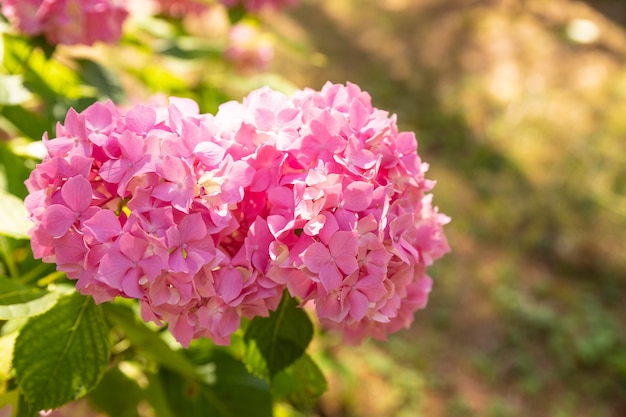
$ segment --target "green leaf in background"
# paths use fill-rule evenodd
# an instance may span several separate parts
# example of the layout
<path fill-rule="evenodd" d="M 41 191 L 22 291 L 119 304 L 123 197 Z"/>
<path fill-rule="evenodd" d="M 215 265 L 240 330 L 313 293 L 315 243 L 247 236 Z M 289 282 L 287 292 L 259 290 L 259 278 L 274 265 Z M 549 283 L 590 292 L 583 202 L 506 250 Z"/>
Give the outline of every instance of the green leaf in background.
<path fill-rule="evenodd" d="M 80 71 L 79 73 L 84 83 L 96 87 L 102 97 L 110 98 L 113 102 L 117 103 L 124 102 L 126 99 L 123 89 L 119 80 L 112 71 L 105 67 L 100 65 L 94 61 L 82 59 L 77 59 L 76 62 L 79 65 Z"/>
<path fill-rule="evenodd" d="M 37 160 L 27 156 L 17 154 L 15 147 L 19 142 L 26 143 L 26 142 L 35 143 L 22 137 L 6 141 L 0 141 L 0 190 L 11 194 L 23 200 L 28 193 L 24 183 L 31 173 Z M 0 119 L 2 119 L 5 110 L 20 107 L 14 106 L 7 106 L 0 109 Z M 20 202 L 22 214 L 26 214 L 23 201 Z M 5 126 L 1 124 L 6 120 L 0 120 L 0 130 L 3 130 Z M 25 123 L 36 124 L 33 120 L 26 120 Z M 39 131 L 39 139 L 40 139 L 43 131 Z M 38 144 L 43 142 L 37 140 Z"/>
<path fill-rule="evenodd" d="M 160 373 L 164 391 L 166 394 L 170 409 L 176 410 L 176 416 L 195 417 L 211 416 L 216 417 L 272 417 L 272 402 L 268 386 L 266 382 L 249 374 L 243 364 L 234 358 L 224 350 L 216 349 L 212 355 L 211 361 L 202 366 L 207 367 L 214 367 L 215 381 L 210 384 L 182 378 L 177 374 L 165 369 Z"/>
<path fill-rule="evenodd" d="M 0 277 L 0 320 L 7 320 L 34 316 L 42 313 L 53 307 L 60 295 L 58 292 L 50 292 L 37 288 L 24 286 L 9 279 Z"/>
<path fill-rule="evenodd" d="M 91 297 L 85 297 L 78 293 L 74 293 L 61 298 L 54 307 L 41 315 L 31 318 L 23 328 L 15 343 L 13 363 L 18 385 L 33 408 L 39 410 L 56 408 L 70 401 L 80 398 L 95 387 L 103 374 L 109 359 L 109 330 L 104 320 L 100 307 L 96 305 Z"/>
<path fill-rule="evenodd" d="M 228 8 L 228 14 L 229 20 L 231 24 L 234 24 L 240 21 L 247 15 L 247 11 L 243 5 L 236 5 L 236 6 Z"/>
<path fill-rule="evenodd" d="M 103 375 L 102 379 L 98 385 L 88 396 L 92 405 L 97 409 L 107 413 L 108 415 L 118 417 L 139 417 L 138 409 L 138 405 L 143 396 L 142 389 L 136 381 L 128 377 L 125 373 L 121 371 L 119 365 L 110 369 Z"/>
<path fill-rule="evenodd" d="M 39 115 L 27 110 L 20 106 L 3 106 L 0 112 L 0 115 L 10 122 L 11 124 L 26 136 L 34 140 L 40 140 L 45 131 L 51 131 L 54 126 L 52 122 L 45 118 Z"/>
<path fill-rule="evenodd" d="M 37 47 L 41 49 L 44 54 L 45 58 L 48 60 L 51 58 L 55 51 L 57 46 L 56 44 L 50 44 L 46 39 L 44 34 L 29 38 L 29 41 L 33 47 Z"/>
<path fill-rule="evenodd" d="M 168 401 L 161 377 L 157 372 L 146 372 L 146 375 L 148 382 L 145 392 L 146 399 L 153 409 L 155 413 L 155 417 L 175 417 L 178 415 L 173 412 Z"/>
<path fill-rule="evenodd" d="M 247 344 L 246 352 L 244 356 L 244 361 L 248 370 L 253 374 L 271 380 L 277 373 L 291 364 L 303 354 L 311 340 L 313 335 L 313 326 L 306 313 L 297 306 L 297 302 L 285 292 L 282 300 L 276 311 L 271 313 L 267 318 L 255 317 L 250 323 L 246 330 L 244 338 Z"/>
<path fill-rule="evenodd" d="M 318 399 L 327 390 L 327 383 L 323 374 L 316 364 L 309 355 L 304 354 L 288 367 L 276 374 L 272 382 L 271 391 L 275 399 L 281 399 L 287 401 L 297 409 L 301 411 L 305 411 L 314 405 Z"/>
<path fill-rule="evenodd" d="M 31 39 L 27 37 L 12 35 L 4 33 L 3 37 L 5 49 L 4 54 L 4 67 L 10 74 L 22 74 L 24 82 L 24 87 L 42 99 L 48 106 L 41 108 L 44 112 L 53 106 L 61 102 L 76 100 L 89 95 L 89 89 L 82 85 L 78 71 L 59 60 L 49 59 L 50 54 L 54 52 L 51 45 Z"/>
<path fill-rule="evenodd" d="M 107 303 L 102 304 L 107 320 L 113 325 L 120 327 L 123 331 L 125 336 L 132 344 L 132 346 L 146 358 L 152 360 L 161 365 L 188 378 L 195 379 L 200 379 L 200 376 L 195 367 L 180 351 L 174 350 L 162 339 L 157 332 L 147 327 L 145 323 L 138 319 L 133 312 L 131 308 L 120 303 Z"/>
<path fill-rule="evenodd" d="M 28 231 L 32 228 L 33 224 L 32 222 L 28 220 L 28 212 L 24 206 L 24 202 L 19 198 L 0 189 L 0 219 L 3 219 L 0 223 L 0 234 L 18 239 L 29 239 Z"/>

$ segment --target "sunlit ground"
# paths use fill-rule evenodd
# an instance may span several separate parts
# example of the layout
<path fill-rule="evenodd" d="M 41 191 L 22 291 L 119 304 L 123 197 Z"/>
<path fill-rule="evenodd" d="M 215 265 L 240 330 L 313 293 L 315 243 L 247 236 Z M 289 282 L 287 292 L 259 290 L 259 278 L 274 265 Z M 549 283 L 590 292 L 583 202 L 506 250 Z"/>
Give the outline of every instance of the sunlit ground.
<path fill-rule="evenodd" d="M 268 18 L 282 45 L 273 69 L 297 85 L 319 88 L 327 79 L 336 82 L 354 81 L 372 94 L 375 106 L 397 113 L 400 127 L 418 132 L 421 157 L 431 164 L 430 177 L 438 181 L 434 197 L 442 212 L 454 217 L 446 229 L 453 251 L 430 271 L 436 283 L 427 309 L 418 313 L 411 329 L 392 336 L 388 343 L 371 342 L 359 347 L 344 347 L 339 340 L 329 337 L 318 347 L 331 387 L 313 416 L 591 416 L 618 416 L 626 414 L 625 276 L 626 208 L 626 29 L 583 3 L 563 0 L 541 1 L 386 0 L 370 1 L 305 0 L 287 14 Z"/>

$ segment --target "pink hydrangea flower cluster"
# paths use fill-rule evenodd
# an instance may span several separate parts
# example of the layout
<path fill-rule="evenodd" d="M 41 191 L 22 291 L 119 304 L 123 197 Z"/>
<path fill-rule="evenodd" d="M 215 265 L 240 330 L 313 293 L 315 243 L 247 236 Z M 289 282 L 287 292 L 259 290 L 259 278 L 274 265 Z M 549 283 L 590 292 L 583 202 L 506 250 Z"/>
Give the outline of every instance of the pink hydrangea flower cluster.
<path fill-rule="evenodd" d="M 211 5 L 210 1 L 202 0 L 156 0 L 157 3 L 162 13 L 171 16 L 182 17 L 189 14 L 200 14 L 207 10 Z"/>
<path fill-rule="evenodd" d="M 24 33 L 31 36 L 43 34 L 48 42 L 52 44 L 66 44 L 70 45 L 79 44 L 91 45 L 98 41 L 113 43 L 120 39 L 123 23 L 128 14 L 120 1 L 116 0 L 2 0 L 2 14 L 15 26 Z"/>
<path fill-rule="evenodd" d="M 232 63 L 239 72 L 244 73 L 251 73 L 264 70 L 268 67 L 274 55 L 274 46 L 272 41 L 267 35 L 262 33 L 257 27 L 250 23 L 243 21 L 236 24 L 231 27 L 228 35 L 228 46 L 225 52 L 226 59 Z"/>
<path fill-rule="evenodd" d="M 171 97 L 168 107 L 136 105 L 124 113 L 110 102 L 94 104 L 81 113 L 70 110 L 63 125 L 58 124 L 54 140 L 43 135 L 48 155 L 25 182 L 30 193 L 25 204 L 35 225 L 31 231 L 33 254 L 65 271 L 81 291 L 101 303 L 119 296 L 139 299 L 144 320 L 168 323 L 172 334 L 185 346 L 194 338 L 209 337 L 217 343 L 229 343 L 229 336 L 238 329 L 241 317 L 267 316 L 277 306 L 284 290 L 314 307 L 323 325 L 343 331 L 348 341 L 357 342 L 367 336 L 381 338 L 411 323 L 414 311 L 425 306 L 432 283 L 425 269 L 449 250 L 442 228 L 449 219 L 432 206 L 432 182 L 423 177 L 428 166 L 419 159 L 414 133 L 398 132 L 395 117 L 372 106 L 370 95 L 353 84 L 341 85 L 328 83 L 319 91 L 304 89 L 290 97 L 265 87 L 252 92 L 241 102 L 223 103 L 216 115 L 200 114 L 195 101 Z"/>

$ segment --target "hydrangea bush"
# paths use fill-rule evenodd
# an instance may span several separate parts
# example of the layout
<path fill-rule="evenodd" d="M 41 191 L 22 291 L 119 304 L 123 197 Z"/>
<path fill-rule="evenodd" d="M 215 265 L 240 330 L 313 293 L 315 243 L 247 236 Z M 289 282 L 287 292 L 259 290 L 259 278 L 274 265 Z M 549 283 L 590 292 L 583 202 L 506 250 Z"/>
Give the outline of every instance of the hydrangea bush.
<path fill-rule="evenodd" d="M 420 160 L 415 133 L 399 131 L 395 116 L 373 106 L 371 96 L 357 85 L 326 83 L 320 90 L 261 87 L 249 90 L 241 102 L 232 100 L 207 78 L 182 88 L 170 69 L 120 67 L 121 77 L 101 63 L 59 52 L 54 45 L 112 43 L 125 36 L 125 46 L 110 51 L 159 54 L 159 64 L 175 58 L 179 67 L 224 68 L 235 83 L 268 65 L 270 46 L 252 32 L 236 33 L 258 18 L 243 14 L 296 3 L 292 1 L 221 2 L 238 10 L 230 20 L 231 38 L 217 54 L 186 31 L 175 16 L 226 7 L 219 2 L 159 0 L 146 24 L 125 9 L 130 4 L 109 0 L 1 0 L 2 12 L 13 29 L 2 27 L 4 52 L 0 77 L 0 134 L 19 137 L 0 146 L 0 160 L 18 160 L 0 173 L 1 216 L 8 219 L 0 229 L 0 416 L 34 416 L 70 403 L 56 414 L 72 411 L 72 401 L 86 397 L 81 406 L 112 416 L 133 414 L 147 403 L 156 417 L 215 415 L 270 416 L 277 404 L 287 403 L 306 411 L 327 388 L 324 376 L 306 351 L 317 327 L 341 335 L 346 342 L 357 344 L 369 337 L 381 339 L 411 324 L 415 311 L 425 307 L 433 283 L 426 270 L 449 250 L 442 228 L 450 220 L 432 204 L 433 181 L 426 178 L 428 165 Z M 161 99 L 129 99 L 118 77 L 133 78 L 148 85 L 155 72 Z M 154 23 L 175 35 L 163 41 L 155 34 Z M 213 113 L 205 112 L 208 97 L 218 97 Z M 45 151 L 37 162 L 31 147 Z M 11 253 L 20 260 L 5 264 Z"/>

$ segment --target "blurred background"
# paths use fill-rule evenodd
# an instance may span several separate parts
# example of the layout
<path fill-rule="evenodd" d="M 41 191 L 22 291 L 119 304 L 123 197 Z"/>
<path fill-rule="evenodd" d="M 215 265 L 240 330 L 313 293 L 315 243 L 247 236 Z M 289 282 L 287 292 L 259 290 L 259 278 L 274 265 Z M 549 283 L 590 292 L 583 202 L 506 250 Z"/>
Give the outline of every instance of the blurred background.
<path fill-rule="evenodd" d="M 352 81 L 371 93 L 375 106 L 397 114 L 401 129 L 417 131 L 420 155 L 431 166 L 429 178 L 436 179 L 435 203 L 454 220 L 445 228 L 453 251 L 430 270 L 435 283 L 428 307 L 417 313 L 412 329 L 393 335 L 388 342 L 370 342 L 358 347 L 347 347 L 331 337 L 322 339 L 316 349 L 329 380 L 329 390 L 312 416 L 466 416 L 509 417 L 518 416 L 597 417 L 626 415 L 626 282 L 626 151 L 626 1 L 511 0 L 301 0 L 300 5 L 265 20 L 280 42 L 271 68 L 299 87 L 320 88 L 327 79 L 336 82 Z"/>

